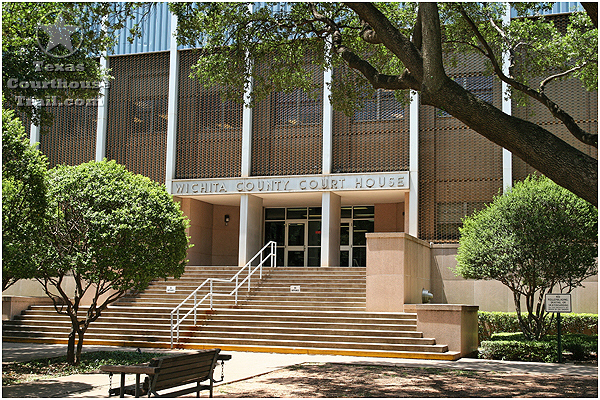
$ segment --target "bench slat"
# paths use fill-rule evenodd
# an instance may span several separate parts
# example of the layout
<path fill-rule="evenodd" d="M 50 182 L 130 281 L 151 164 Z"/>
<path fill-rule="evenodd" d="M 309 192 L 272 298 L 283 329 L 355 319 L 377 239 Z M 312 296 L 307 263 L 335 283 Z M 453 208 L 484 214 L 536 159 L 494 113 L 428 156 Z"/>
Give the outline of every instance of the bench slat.
<path fill-rule="evenodd" d="M 197 357 L 193 357 L 187 358 L 183 360 L 172 359 L 164 360 L 158 365 L 163 369 L 168 368 L 172 368 L 180 366 L 192 365 L 199 364 L 210 364 L 214 358 L 214 354 L 204 355 L 204 354 Z"/>
<path fill-rule="evenodd" d="M 155 388 L 173 386 L 181 382 L 180 384 L 183 384 L 191 382 L 202 382 L 210 379 L 209 373 L 211 372 L 210 367 L 206 367 L 206 369 L 200 370 L 198 374 L 191 373 L 187 373 L 183 375 L 178 373 L 160 374 L 159 379 L 155 380 Z"/>

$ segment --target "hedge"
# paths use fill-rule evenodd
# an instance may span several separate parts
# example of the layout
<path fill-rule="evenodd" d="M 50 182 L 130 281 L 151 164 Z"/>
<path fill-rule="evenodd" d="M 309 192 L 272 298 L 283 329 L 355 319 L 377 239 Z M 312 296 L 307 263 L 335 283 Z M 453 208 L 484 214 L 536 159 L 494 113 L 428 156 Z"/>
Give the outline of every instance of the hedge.
<path fill-rule="evenodd" d="M 493 334 L 503 332 L 521 332 L 517 317 L 515 312 L 510 313 L 504 312 L 484 312 L 480 311 L 478 314 L 479 322 L 479 341 L 489 340 Z M 561 332 L 566 334 L 569 333 L 575 334 L 598 335 L 598 314 L 568 313 L 570 314 L 561 314 Z M 556 319 L 555 317 L 549 330 L 549 334 L 556 334 Z M 550 315 L 546 316 L 549 320 Z"/>
<path fill-rule="evenodd" d="M 525 341 L 522 333 L 500 333 L 492 335 L 491 341 L 483 341 L 479 349 L 480 358 L 501 360 L 516 361 L 558 362 L 557 345 L 557 340 L 555 335 L 549 335 L 540 341 Z M 571 334 L 565 334 L 561 339 L 563 352 L 571 353 L 570 357 L 575 360 L 585 360 L 592 357 L 597 357 L 598 342 L 597 335 Z"/>

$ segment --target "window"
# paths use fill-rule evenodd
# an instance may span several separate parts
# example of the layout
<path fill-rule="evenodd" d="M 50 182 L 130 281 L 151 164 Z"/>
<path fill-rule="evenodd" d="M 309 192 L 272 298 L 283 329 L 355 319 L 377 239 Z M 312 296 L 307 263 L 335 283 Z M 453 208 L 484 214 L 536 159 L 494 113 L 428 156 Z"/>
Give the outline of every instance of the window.
<path fill-rule="evenodd" d="M 373 97 L 365 102 L 364 108 L 355 112 L 353 119 L 354 122 L 378 121 L 385 120 L 398 120 L 404 118 L 404 106 L 395 99 L 394 91 L 388 90 L 378 89 Z"/>
<path fill-rule="evenodd" d="M 321 107 L 320 102 L 310 98 L 302 89 L 295 89 L 292 93 L 278 92 L 273 95 L 273 108 L 275 111 L 275 116 L 274 121 L 277 126 L 293 126 L 320 123 L 321 114 Z"/>
<path fill-rule="evenodd" d="M 480 99 L 491 104 L 493 101 L 493 76 L 482 76 L 478 75 L 476 76 L 469 76 L 455 77 L 454 79 L 457 83 Z M 437 109 L 437 117 L 451 117 L 450 113 Z"/>

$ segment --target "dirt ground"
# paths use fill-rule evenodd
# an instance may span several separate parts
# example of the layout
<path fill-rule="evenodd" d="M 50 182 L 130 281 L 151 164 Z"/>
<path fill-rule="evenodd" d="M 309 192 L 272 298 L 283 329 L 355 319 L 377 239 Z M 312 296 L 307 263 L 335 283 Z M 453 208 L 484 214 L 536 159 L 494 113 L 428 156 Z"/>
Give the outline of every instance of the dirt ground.
<path fill-rule="evenodd" d="M 324 363 L 322 364 L 303 364 L 276 371 L 248 380 L 221 386 L 215 388 L 215 397 L 283 397 L 287 398 L 310 397 L 485 397 L 584 397 L 598 398 L 598 376 L 573 376 L 471 371 L 431 368 L 413 368 L 386 366 L 367 366 Z"/>

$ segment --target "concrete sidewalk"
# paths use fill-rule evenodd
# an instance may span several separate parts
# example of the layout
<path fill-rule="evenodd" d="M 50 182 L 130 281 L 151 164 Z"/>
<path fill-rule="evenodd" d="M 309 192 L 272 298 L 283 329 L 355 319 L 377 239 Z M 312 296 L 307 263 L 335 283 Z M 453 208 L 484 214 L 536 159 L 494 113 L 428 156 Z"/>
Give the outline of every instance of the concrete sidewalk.
<path fill-rule="evenodd" d="M 503 372 L 598 376 L 598 366 L 586 365 L 493 361 L 464 358 L 456 361 L 438 361 L 340 356 L 260 353 L 223 351 L 223 353 L 232 355 L 232 359 L 224 364 L 225 381 L 219 385 L 250 378 L 293 365 L 309 362 L 314 363 L 332 362 L 337 363 L 379 365 L 388 365 L 408 367 L 430 367 Z M 2 388 L 2 398 L 49 398 L 53 397 L 72 398 L 87 398 L 108 397 L 109 381 L 108 374 L 82 374 L 24 383 Z M 20 343 L 3 343 L 2 354 L 2 362 L 17 362 L 66 354 L 66 345 L 55 345 Z M 135 350 L 131 348 L 101 346 L 84 346 L 84 351 L 113 350 Z M 144 352 L 170 352 L 165 349 L 143 349 Z M 119 377 L 114 375 L 112 386 L 119 387 Z M 221 367 L 217 366 L 214 373 L 217 379 L 221 373 Z M 134 383 L 134 376 L 128 377 Z M 183 350 L 173 350 L 173 352 L 180 352 Z"/>

